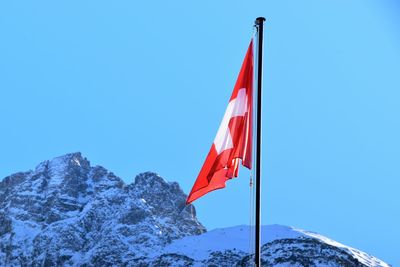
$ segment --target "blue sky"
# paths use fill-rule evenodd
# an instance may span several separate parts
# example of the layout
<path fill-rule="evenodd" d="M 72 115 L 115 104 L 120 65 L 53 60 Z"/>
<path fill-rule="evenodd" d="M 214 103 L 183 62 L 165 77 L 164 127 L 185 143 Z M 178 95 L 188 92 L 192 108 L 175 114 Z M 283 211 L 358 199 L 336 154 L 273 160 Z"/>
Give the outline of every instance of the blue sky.
<path fill-rule="evenodd" d="M 136 174 L 149 170 L 157 172 L 169 181 L 179 181 L 185 192 L 189 191 L 208 151 L 221 120 L 253 30 L 253 21 L 259 15 L 267 18 L 265 30 L 263 152 L 263 223 L 289 225 L 317 232 L 375 255 L 395 265 L 399 265 L 398 242 L 400 238 L 399 158 L 400 144 L 399 100 L 400 96 L 400 46 L 398 12 L 400 7 L 393 1 L 315 1 L 284 1 L 143 1 L 69 1 L 1 2 L 0 10 L 0 178 L 18 171 L 32 169 L 41 161 L 70 152 L 80 151 L 95 165 L 103 165 L 130 183 Z M 209 229 L 249 223 L 249 172 L 242 170 L 240 178 L 229 182 L 226 189 L 214 192 L 195 202 L 199 218 Z"/>

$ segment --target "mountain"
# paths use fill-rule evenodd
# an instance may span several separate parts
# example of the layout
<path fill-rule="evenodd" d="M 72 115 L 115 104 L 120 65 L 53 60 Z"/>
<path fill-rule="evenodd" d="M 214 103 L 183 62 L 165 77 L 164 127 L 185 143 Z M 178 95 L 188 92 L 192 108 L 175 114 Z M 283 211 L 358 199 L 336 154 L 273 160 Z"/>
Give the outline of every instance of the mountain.
<path fill-rule="evenodd" d="M 72 153 L 40 163 L 35 170 L 16 173 L 4 178 L 0 183 L 0 266 L 251 266 L 252 261 L 249 246 L 250 228 L 246 226 L 218 229 L 208 232 L 196 217 L 194 205 L 185 206 L 186 195 L 176 182 L 167 182 L 157 174 L 150 172 L 139 174 L 131 184 L 125 184 L 122 179 L 100 166 L 91 166 L 89 161 L 79 153 Z M 374 257 L 341 244 L 317 234 L 284 226 L 273 225 L 263 227 L 262 261 L 264 266 L 390 266 Z"/>
<path fill-rule="evenodd" d="M 358 250 L 339 243 L 316 233 L 290 227 L 278 225 L 268 225 L 262 227 L 262 239 L 264 244 L 261 249 L 261 253 L 263 266 L 331 266 L 358 266 L 362 267 L 369 266 L 391 266 L 376 258 Z M 251 266 L 252 259 L 249 255 L 251 245 L 249 240 L 253 235 L 252 229 L 248 226 L 238 226 L 213 230 L 198 236 L 190 236 L 174 241 L 164 249 L 164 253 L 184 255 L 191 259 L 189 262 L 199 266 Z"/>

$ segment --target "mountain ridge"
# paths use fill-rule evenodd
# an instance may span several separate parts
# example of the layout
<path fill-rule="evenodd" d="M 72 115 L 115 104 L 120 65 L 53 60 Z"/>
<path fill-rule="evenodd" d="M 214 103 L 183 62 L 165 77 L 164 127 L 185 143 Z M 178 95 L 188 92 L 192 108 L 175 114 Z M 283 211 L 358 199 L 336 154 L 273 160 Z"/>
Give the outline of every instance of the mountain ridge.
<path fill-rule="evenodd" d="M 90 161 L 83 157 L 79 151 L 41 162 L 35 169 L 25 172 L 18 172 L 4 178 L 0 183 L 0 265 L 15 266 L 202 266 L 251 266 L 251 251 L 244 247 L 252 228 L 241 226 L 213 230 L 209 232 L 197 219 L 195 207 L 185 205 L 186 196 L 177 182 L 167 182 L 158 174 L 151 172 L 139 173 L 131 183 L 125 184 L 123 180 L 102 166 L 91 166 Z M 264 226 L 264 231 L 269 237 L 264 237 L 262 250 L 263 266 L 390 266 L 375 257 L 348 247 L 317 234 L 298 229 L 282 226 Z M 270 250 L 281 251 L 277 257 Z M 303 257 L 299 251 L 305 253 L 310 257 Z M 190 248 L 197 249 L 196 253 L 190 252 Z M 224 246 L 214 246 L 220 243 Z M 269 238 L 275 234 L 276 238 Z"/>

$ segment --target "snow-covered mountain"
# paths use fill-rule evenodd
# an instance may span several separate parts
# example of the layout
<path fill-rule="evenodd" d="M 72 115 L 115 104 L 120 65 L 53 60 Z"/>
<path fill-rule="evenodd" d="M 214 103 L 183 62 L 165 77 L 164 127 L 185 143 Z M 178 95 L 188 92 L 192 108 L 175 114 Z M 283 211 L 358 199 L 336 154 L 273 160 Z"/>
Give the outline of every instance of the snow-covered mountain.
<path fill-rule="evenodd" d="M 388 264 L 376 258 L 358 250 L 344 245 L 318 234 L 290 227 L 278 225 L 268 225 L 262 227 L 262 238 L 263 244 L 261 252 L 263 266 L 357 266 L 389 266 Z M 189 236 L 174 241 L 164 249 L 164 253 L 178 254 L 182 254 L 192 259 L 187 263 L 192 263 L 197 266 L 221 266 L 221 262 L 226 266 L 250 266 L 253 259 L 250 255 L 252 242 L 250 245 L 249 240 L 254 234 L 249 226 L 238 226 L 213 230 L 198 236 Z"/>
<path fill-rule="evenodd" d="M 78 153 L 72 153 L 40 163 L 34 171 L 20 172 L 6 177 L 0 183 L 0 266 L 252 266 L 252 262 L 249 239 L 251 229 L 247 226 L 218 229 L 208 232 L 197 219 L 194 206 L 185 206 L 186 196 L 176 182 L 167 182 L 157 174 L 149 172 L 138 175 L 133 183 L 125 184 L 122 179 L 100 166 L 91 166 L 89 161 Z M 374 257 L 314 233 L 278 225 L 263 227 L 262 261 L 264 266 L 390 266 Z"/>

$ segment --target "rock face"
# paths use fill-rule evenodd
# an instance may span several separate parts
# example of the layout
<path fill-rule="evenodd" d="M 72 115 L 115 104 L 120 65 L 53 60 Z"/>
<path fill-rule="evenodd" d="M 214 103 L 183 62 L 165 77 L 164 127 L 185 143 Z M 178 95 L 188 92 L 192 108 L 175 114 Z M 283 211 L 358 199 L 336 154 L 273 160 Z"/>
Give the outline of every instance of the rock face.
<path fill-rule="evenodd" d="M 148 172 L 137 176 L 134 183 L 127 185 L 118 177 L 101 166 L 91 167 L 89 161 L 82 157 L 80 153 L 73 153 L 40 163 L 34 171 L 17 173 L 7 177 L 0 183 L 0 265 L 25 266 L 39 266 L 86 265 L 99 266 L 131 264 L 153 253 L 157 252 L 172 241 L 190 235 L 199 235 L 207 230 L 197 221 L 194 206 L 185 206 L 186 196 L 177 183 L 168 183 L 156 174 Z"/>
<path fill-rule="evenodd" d="M 252 266 L 252 256 L 249 246 L 249 226 L 241 226 L 215 230 L 208 232 L 197 219 L 194 205 L 185 206 L 186 196 L 177 183 L 167 182 L 157 174 L 149 172 L 138 175 L 133 183 L 127 185 L 117 176 L 100 166 L 91 166 L 89 161 L 78 153 L 72 153 L 40 163 L 34 171 L 16 173 L 5 178 L 0 183 L 0 266 Z M 263 233 L 262 261 L 264 266 L 390 266 L 385 263 L 367 254 L 341 244 L 314 233 L 283 226 L 264 226 Z"/>

